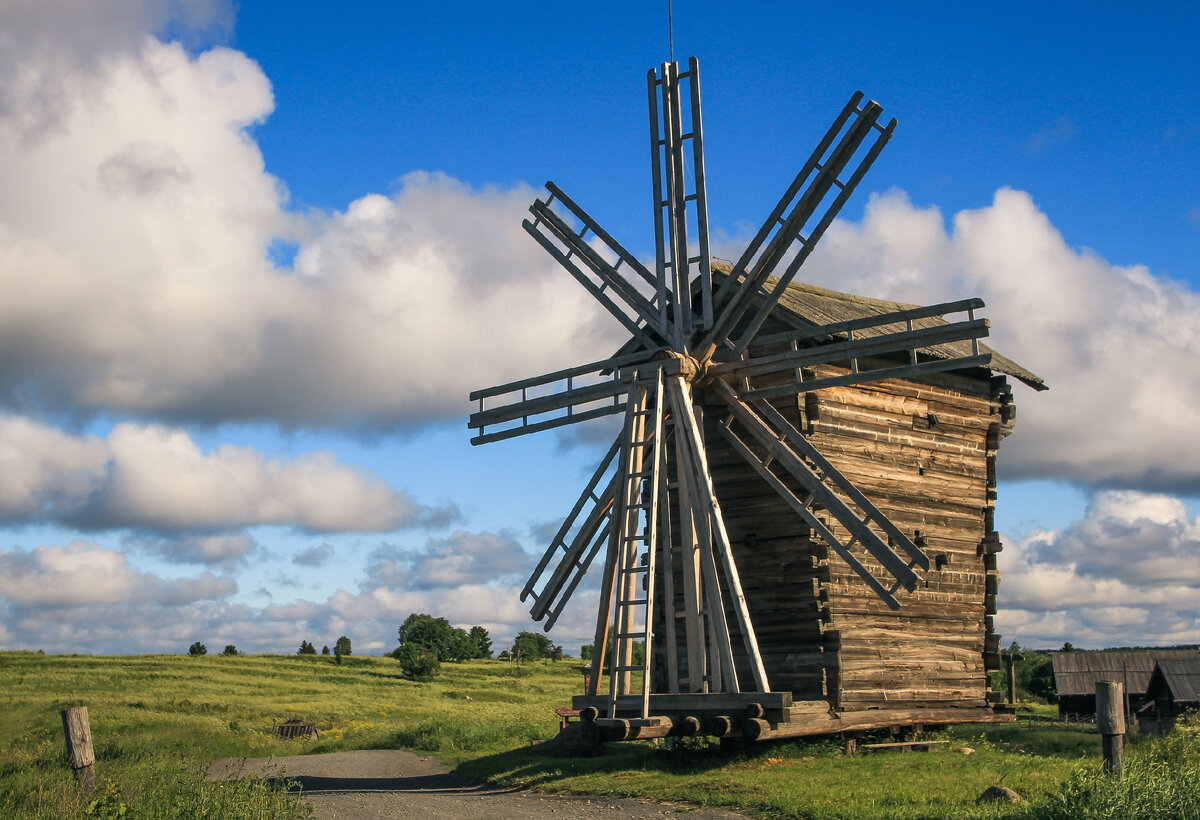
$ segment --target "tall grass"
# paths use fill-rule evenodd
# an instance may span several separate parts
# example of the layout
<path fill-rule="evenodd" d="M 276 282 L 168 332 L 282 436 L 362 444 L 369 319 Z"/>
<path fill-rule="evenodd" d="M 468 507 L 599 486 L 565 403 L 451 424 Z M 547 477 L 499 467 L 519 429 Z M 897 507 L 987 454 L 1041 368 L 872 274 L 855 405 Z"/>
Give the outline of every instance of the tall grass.
<path fill-rule="evenodd" d="M 1021 814 L 1021 820 L 1107 820 L 1114 817 L 1123 820 L 1200 820 L 1200 721 L 1194 717 L 1183 722 L 1174 733 L 1139 744 L 1128 751 L 1122 775 L 1119 779 L 1102 770 L 1098 763 L 1092 762 L 1077 769 L 1057 793 Z"/>

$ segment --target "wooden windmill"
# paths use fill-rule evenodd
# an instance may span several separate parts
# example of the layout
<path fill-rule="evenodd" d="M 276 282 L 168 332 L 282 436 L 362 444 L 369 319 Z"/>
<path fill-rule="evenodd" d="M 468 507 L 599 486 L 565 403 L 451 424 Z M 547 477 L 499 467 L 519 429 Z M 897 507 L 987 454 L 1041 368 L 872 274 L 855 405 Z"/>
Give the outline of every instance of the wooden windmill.
<path fill-rule="evenodd" d="M 773 692 L 730 535 L 711 459 L 715 448 L 737 454 L 756 476 L 757 486 L 803 530 L 826 544 L 889 611 L 898 609 L 931 565 L 916 531 L 897 525 L 824 456 L 783 408 L 803 406 L 813 391 L 969 369 L 986 374 L 992 354 L 979 348 L 989 324 L 973 316 L 980 299 L 887 311 L 822 325 L 801 321 L 778 307 L 798 271 L 893 133 L 897 121 L 882 121 L 882 106 L 857 92 L 847 103 L 738 261 L 724 270 L 710 261 L 698 63 L 693 57 L 684 72 L 672 61 L 648 73 L 656 263 L 647 268 L 552 182 L 548 196 L 535 202 L 523 227 L 627 329 L 631 339 L 608 359 L 471 393 L 479 408 L 469 419 L 476 445 L 620 413 L 624 425 L 525 585 L 521 600 L 532 600 L 532 616 L 550 629 L 593 562 L 603 556 L 590 696 L 592 722 L 622 726 L 617 738 L 701 731 L 740 735 L 745 708 L 769 732 L 796 707 L 789 691 Z M 606 651 L 611 669 L 606 697 L 597 688 Z M 737 717 L 732 723 L 711 722 L 732 708 Z M 634 662 L 634 643 L 644 643 L 644 660 Z"/>

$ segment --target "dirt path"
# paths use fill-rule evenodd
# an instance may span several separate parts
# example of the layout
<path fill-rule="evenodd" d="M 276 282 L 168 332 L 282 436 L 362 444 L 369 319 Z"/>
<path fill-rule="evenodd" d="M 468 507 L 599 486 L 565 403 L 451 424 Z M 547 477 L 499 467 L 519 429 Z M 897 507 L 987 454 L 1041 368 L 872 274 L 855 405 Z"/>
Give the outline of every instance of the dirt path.
<path fill-rule="evenodd" d="M 304 798 L 314 807 L 317 820 L 379 820 L 397 818 L 421 818 L 425 820 L 474 820 L 481 817 L 498 820 L 532 820 L 552 817 L 561 820 L 594 820 L 599 817 L 626 820 L 658 820 L 683 812 L 698 820 L 747 820 L 743 815 L 712 809 L 695 810 L 672 804 L 618 798 L 548 795 L 519 791 L 505 791 L 456 778 L 438 760 L 396 750 L 372 750 L 274 758 L 229 758 L 216 761 L 210 769 L 210 777 L 283 776 L 301 782 Z"/>

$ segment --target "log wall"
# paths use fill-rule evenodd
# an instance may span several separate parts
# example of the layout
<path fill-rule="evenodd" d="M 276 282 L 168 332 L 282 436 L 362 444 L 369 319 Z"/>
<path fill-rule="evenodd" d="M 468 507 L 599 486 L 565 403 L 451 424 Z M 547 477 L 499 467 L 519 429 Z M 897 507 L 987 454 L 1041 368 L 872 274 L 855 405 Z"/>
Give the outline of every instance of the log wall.
<path fill-rule="evenodd" d="M 914 592 L 897 591 L 902 608 L 892 612 L 833 550 L 829 550 L 726 443 L 716 427 L 725 415 L 711 404 L 703 418 L 712 474 L 773 691 L 791 691 L 797 700 L 827 699 L 836 708 L 849 711 L 892 707 L 982 707 L 990 705 L 987 671 L 999 667 L 999 637 L 993 633 L 999 539 L 993 528 L 996 450 L 1016 419 L 1006 378 L 970 378 L 956 374 L 938 374 L 917 380 L 885 380 L 852 387 L 829 388 L 772 403 L 842 472 L 930 557 L 931 566 Z M 750 682 L 733 613 L 727 612 L 742 680 Z M 888 586 L 889 575 L 859 546 L 853 553 Z M 805 373 L 805 379 L 839 375 L 846 369 L 822 365 Z M 845 530 L 820 510 L 818 514 L 844 544 L 850 540 Z"/>

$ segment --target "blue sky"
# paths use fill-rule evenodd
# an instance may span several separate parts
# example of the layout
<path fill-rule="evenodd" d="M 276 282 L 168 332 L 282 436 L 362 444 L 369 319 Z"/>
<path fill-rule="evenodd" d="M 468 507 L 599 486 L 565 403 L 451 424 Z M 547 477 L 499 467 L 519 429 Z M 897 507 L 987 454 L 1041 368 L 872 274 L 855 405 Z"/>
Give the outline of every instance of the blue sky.
<path fill-rule="evenodd" d="M 525 573 L 599 457 L 594 436 L 541 436 L 472 449 L 465 426 L 468 390 L 604 355 L 620 337 L 576 285 L 519 229 L 523 211 L 551 178 L 639 256 L 651 254 L 645 71 L 668 57 L 666 4 L 356 4 L 348 10 L 315 3 L 36 2 L 19 0 L 0 15 L 0 270 L 10 302 L 0 312 L 0 463 L 0 648 L 180 652 L 195 639 L 257 651 L 293 651 L 303 638 L 322 646 L 347 633 L 363 651 L 386 651 L 409 611 L 431 611 L 464 626 L 484 623 L 501 642 L 531 625 L 515 597 Z M 754 2 L 676 4 L 675 57 L 701 59 L 711 222 L 718 256 L 735 257 L 851 92 L 862 89 L 900 121 L 894 138 L 800 276 L 829 287 L 919 303 L 982 295 L 998 347 L 1052 384 L 1044 395 L 1016 386 L 1020 422 L 1003 449 L 997 523 L 1003 534 L 1000 630 L 1033 645 L 1200 642 L 1200 440 L 1195 435 L 1200 343 L 1200 126 L 1193 115 L 1200 12 L 1181 4 L 840 4 L 836 10 Z M 586 640 L 592 600 L 586 589 L 553 636 L 571 649 Z"/>

